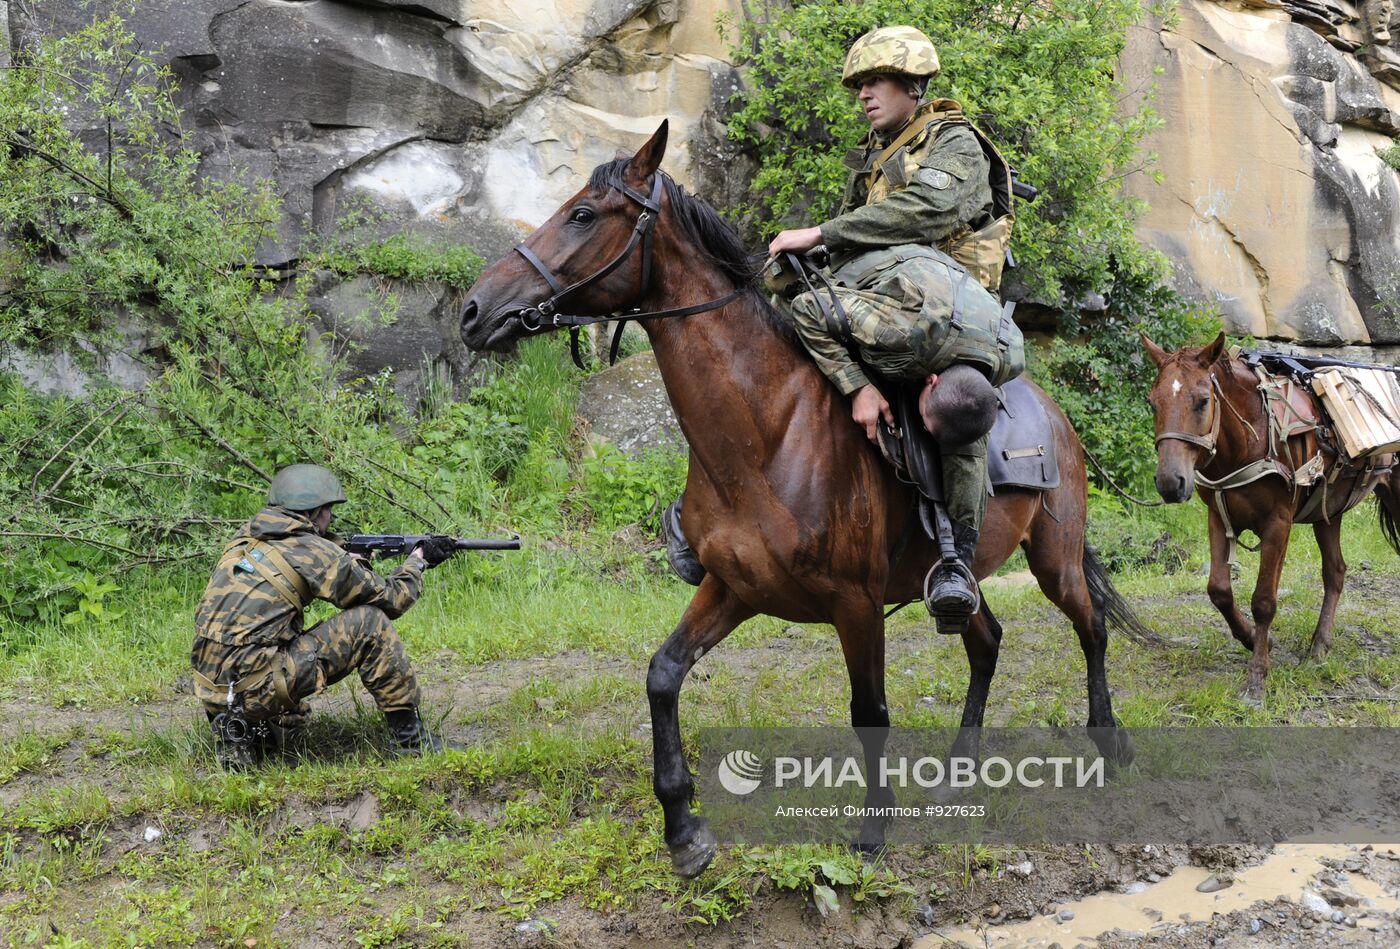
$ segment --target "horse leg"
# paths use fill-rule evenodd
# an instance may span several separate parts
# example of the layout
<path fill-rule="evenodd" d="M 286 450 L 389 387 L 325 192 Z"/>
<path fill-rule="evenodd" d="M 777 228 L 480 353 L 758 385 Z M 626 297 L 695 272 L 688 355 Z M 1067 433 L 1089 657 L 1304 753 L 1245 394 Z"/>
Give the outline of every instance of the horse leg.
<path fill-rule="evenodd" d="M 996 669 L 1003 629 L 983 596 L 979 611 L 970 618 L 968 629 L 963 633 L 962 638 L 970 669 L 970 676 L 959 733 L 952 748 L 951 757 L 978 758 L 980 754 L 980 736 L 990 685 Z"/>
<path fill-rule="evenodd" d="M 1235 639 L 1248 651 L 1254 651 L 1255 630 L 1238 608 L 1234 600 L 1232 585 L 1232 570 L 1229 558 L 1230 552 L 1224 526 L 1214 505 L 1208 502 L 1208 527 L 1211 563 L 1207 592 L 1212 603 L 1225 619 Z"/>
<path fill-rule="evenodd" d="M 646 682 L 653 727 L 654 764 L 653 787 L 664 814 L 664 835 L 676 873 L 687 878 L 696 877 L 709 865 L 716 851 L 716 843 L 704 819 L 695 817 L 689 810 L 695 787 L 683 755 L 678 714 L 678 699 L 684 679 L 695 663 L 744 621 L 755 614 L 720 581 L 710 574 L 701 584 L 677 627 L 652 657 Z"/>
<path fill-rule="evenodd" d="M 851 688 L 851 722 L 862 745 L 867 783 L 865 806 L 871 808 L 892 806 L 895 801 L 893 791 L 879 779 L 890 723 L 886 700 L 884 623 L 880 603 L 866 603 L 849 611 L 840 611 L 834 618 L 848 672 Z M 889 818 L 868 816 L 863 819 L 855 845 L 862 854 L 873 856 L 883 849 Z"/>
<path fill-rule="evenodd" d="M 1104 602 L 1092 592 L 1085 574 L 1085 557 L 1090 556 L 1080 540 L 1080 557 L 1065 556 L 1063 543 L 1047 544 L 1031 543 L 1027 549 L 1029 566 L 1045 596 L 1069 618 L 1075 629 L 1086 660 L 1087 678 L 1089 735 L 1105 758 L 1116 764 L 1127 765 L 1134 759 L 1134 747 L 1126 730 L 1120 728 L 1113 714 L 1110 689 L 1107 682 L 1105 660 L 1108 637 L 1104 616 Z"/>
<path fill-rule="evenodd" d="M 1325 658 L 1333 643 L 1333 630 L 1336 610 L 1343 589 L 1347 567 L 1342 551 L 1340 541 L 1342 519 L 1338 517 L 1329 522 L 1318 522 L 1314 524 L 1314 533 L 1321 553 L 1324 597 L 1309 653 L 1309 659 L 1320 660 Z"/>
<path fill-rule="evenodd" d="M 1262 701 L 1264 682 L 1269 670 L 1270 627 L 1276 613 L 1278 585 L 1289 541 L 1292 510 L 1274 514 L 1260 532 L 1261 545 L 1260 568 L 1252 599 L 1251 606 L 1255 627 L 1253 639 L 1253 654 L 1248 666 L 1246 685 L 1241 698 L 1248 704 L 1258 704 Z"/>

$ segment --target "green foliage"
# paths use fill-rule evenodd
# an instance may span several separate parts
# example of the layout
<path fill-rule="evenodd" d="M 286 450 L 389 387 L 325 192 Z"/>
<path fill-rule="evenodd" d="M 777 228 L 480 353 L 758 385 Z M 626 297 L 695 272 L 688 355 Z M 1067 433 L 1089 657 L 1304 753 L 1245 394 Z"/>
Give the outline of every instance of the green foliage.
<path fill-rule="evenodd" d="M 1400 172 L 1400 143 L 1396 143 L 1386 148 L 1381 149 L 1377 149 L 1377 154 L 1385 164 L 1395 171 Z"/>
<path fill-rule="evenodd" d="M 1089 321 L 1066 320 L 1060 333 L 1047 345 L 1032 349 L 1032 377 L 1049 392 L 1074 424 L 1085 446 L 1127 491 L 1148 492 L 1156 462 L 1152 413 L 1145 398 L 1157 373 L 1146 355 L 1138 335 L 1142 332 L 1167 349 L 1206 342 L 1221 330 L 1219 315 L 1188 306 L 1173 290 L 1140 278 L 1119 280 L 1105 316 Z M 1091 470 L 1091 483 L 1100 477 Z"/>
<path fill-rule="evenodd" d="M 1016 272 L 1037 297 L 1059 307 L 1071 306 L 1087 290 L 1106 291 L 1119 273 L 1158 274 L 1158 261 L 1139 247 L 1132 229 L 1139 206 L 1119 191 L 1121 177 L 1151 161 L 1137 147 L 1143 136 L 1161 123 L 1146 104 L 1126 113 L 1122 105 L 1128 94 L 1114 78 L 1117 57 L 1124 47 L 1126 29 L 1144 14 L 1139 0 L 1071 0 L 1044 5 L 1001 0 L 871 0 L 857 5 L 834 0 L 805 0 L 788 9 L 767 8 L 736 25 L 733 52 L 750 65 L 749 86 L 730 124 L 730 136 L 755 148 L 761 161 L 749 212 L 764 219 L 768 233 L 794 221 L 815 222 L 830 216 L 838 206 L 846 172 L 840 161 L 867 128 L 851 95 L 838 80 L 846 49 L 860 35 L 877 26 L 907 22 L 927 32 L 938 49 L 943 70 L 932 80 L 931 95 L 955 98 L 994 141 L 1022 178 L 1042 189 L 1038 201 L 1019 203 L 1013 248 L 1022 269 Z"/>
<path fill-rule="evenodd" d="M 386 529 L 472 532 L 517 496 L 548 483 L 556 493 L 547 508 L 558 518 L 569 472 L 562 459 L 577 389 L 557 350 L 536 347 L 464 405 L 452 404 L 450 380 L 430 386 L 435 416 L 422 426 L 397 395 L 391 373 L 350 381 L 341 339 L 318 336 L 304 297 L 311 281 L 289 282 L 252 264 L 279 217 L 277 195 L 267 181 L 199 178 L 199 157 L 185 142 L 171 74 L 141 48 L 121 19 L 109 16 L 68 37 L 42 40 L 20 51 L 0 87 L 0 355 L 26 364 L 67 357 L 100 381 L 105 358 L 114 358 L 150 379 L 137 393 L 91 381 L 79 395 L 39 396 L 17 377 L 0 372 L 0 445 L 0 506 L 10 513 L 0 532 L 0 653 L 24 646 L 33 622 L 85 623 L 114 618 L 109 575 L 116 565 L 205 563 L 218 544 L 261 505 L 269 475 L 284 464 L 311 460 L 336 469 L 352 500 L 337 512 L 341 523 Z M 416 236 L 362 237 L 367 228 L 352 223 L 325 247 L 307 249 L 303 273 L 372 274 L 386 291 L 372 319 L 392 316 L 392 283 L 429 281 L 457 289 L 471 284 L 483 265 L 476 253 Z M 535 469 L 517 485 L 514 475 L 528 455 Z"/>
<path fill-rule="evenodd" d="M 636 461 L 606 442 L 599 442 L 590 445 L 582 460 L 582 481 L 584 498 L 602 527 L 613 529 L 627 524 L 640 522 L 653 532 L 659 529 L 660 513 L 670 501 L 680 496 L 684 488 L 687 466 L 685 456 L 670 450 L 656 449 Z"/>
<path fill-rule="evenodd" d="M 434 243 L 425 239 L 397 233 L 385 239 L 359 244 L 343 243 L 317 257 L 312 258 L 309 263 L 342 275 L 367 274 L 397 280 L 419 282 L 434 282 L 458 289 L 466 289 L 474 283 L 484 266 L 484 260 L 467 246 Z"/>

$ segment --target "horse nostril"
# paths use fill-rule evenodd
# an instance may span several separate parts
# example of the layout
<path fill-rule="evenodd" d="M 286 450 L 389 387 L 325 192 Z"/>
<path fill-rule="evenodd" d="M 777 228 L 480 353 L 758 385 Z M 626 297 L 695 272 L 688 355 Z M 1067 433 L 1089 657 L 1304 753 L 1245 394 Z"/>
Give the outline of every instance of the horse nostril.
<path fill-rule="evenodd" d="M 464 329 L 469 322 L 475 319 L 478 310 L 477 305 L 474 301 L 469 300 L 465 305 L 462 311 L 461 320 L 461 325 Z"/>

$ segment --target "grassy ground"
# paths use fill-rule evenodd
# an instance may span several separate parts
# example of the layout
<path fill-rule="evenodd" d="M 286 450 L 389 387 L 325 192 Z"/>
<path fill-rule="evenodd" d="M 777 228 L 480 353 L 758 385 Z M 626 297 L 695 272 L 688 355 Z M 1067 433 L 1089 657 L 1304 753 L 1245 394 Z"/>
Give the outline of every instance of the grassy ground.
<path fill-rule="evenodd" d="M 33 629 L 0 650 L 0 942 L 15 945 L 497 945 L 542 942 L 587 945 L 815 943 L 839 935 L 861 945 L 893 944 L 925 923 L 959 922 L 988 873 L 1015 855 L 966 846 L 899 854 L 872 870 L 844 851 L 825 848 L 726 849 L 698 882 L 681 882 L 671 875 L 650 786 L 650 739 L 644 687 L 646 662 L 687 603 L 690 589 L 665 574 L 659 551 L 634 533 L 533 543 L 523 553 L 458 560 L 430 575 L 424 599 L 399 622 L 427 694 L 426 712 L 461 749 L 422 760 L 385 760 L 380 720 L 357 683 L 342 683 L 320 698 L 302 759 L 235 776 L 218 771 L 188 681 L 189 620 L 203 580 L 127 575 L 108 601 L 121 615 L 80 625 Z M 1170 532 L 1156 548 L 1186 559 L 1172 574 L 1154 565 L 1119 574 L 1116 583 L 1149 624 L 1174 638 L 1168 647 L 1147 647 L 1118 637 L 1109 648 L 1109 674 L 1120 719 L 1129 726 L 1232 724 L 1400 724 L 1400 653 L 1390 639 L 1400 617 L 1400 561 L 1385 548 L 1369 505 L 1350 516 L 1343 545 L 1352 569 L 1338 618 L 1335 650 L 1324 664 L 1301 665 L 1321 598 L 1318 557 L 1308 529 L 1298 531 L 1285 573 L 1267 701 L 1261 709 L 1237 701 L 1246 659 L 1205 597 L 1201 564 L 1204 512 L 1199 500 L 1160 519 L 1112 517 L 1095 530 L 1113 554 Z M 747 623 L 700 665 L 681 698 L 684 726 L 844 723 L 848 699 L 844 667 L 832 630 L 763 618 Z M 987 724 L 1072 725 L 1085 720 L 1083 662 L 1070 624 L 1013 570 L 987 591 L 1007 631 Z M 911 608 L 891 620 L 889 686 L 891 715 L 901 725 L 953 725 L 958 719 L 968 671 L 959 644 L 934 636 L 922 612 Z M 1082 853 L 1066 852 L 1061 888 L 1091 888 L 1096 878 Z M 829 892 L 837 897 L 839 925 L 814 910 Z M 1258 557 L 1244 553 L 1244 582 L 1251 584 Z"/>

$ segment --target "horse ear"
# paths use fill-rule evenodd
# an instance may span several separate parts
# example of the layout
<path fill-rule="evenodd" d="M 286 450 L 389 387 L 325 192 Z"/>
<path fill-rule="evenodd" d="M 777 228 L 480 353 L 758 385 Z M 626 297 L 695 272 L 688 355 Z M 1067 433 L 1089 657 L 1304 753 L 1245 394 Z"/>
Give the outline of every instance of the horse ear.
<path fill-rule="evenodd" d="M 1202 350 L 1197 358 L 1203 367 L 1210 367 L 1222 356 L 1226 341 L 1226 334 L 1222 331 L 1213 342 Z"/>
<path fill-rule="evenodd" d="M 1169 357 L 1169 354 L 1148 337 L 1145 332 L 1140 332 L 1140 336 L 1147 354 L 1156 367 L 1159 369 L 1163 366 Z"/>
<path fill-rule="evenodd" d="M 626 170 L 625 178 L 630 184 L 641 185 L 650 179 L 660 166 L 666 149 L 668 134 L 669 120 L 663 120 L 657 130 L 633 157 Z"/>

